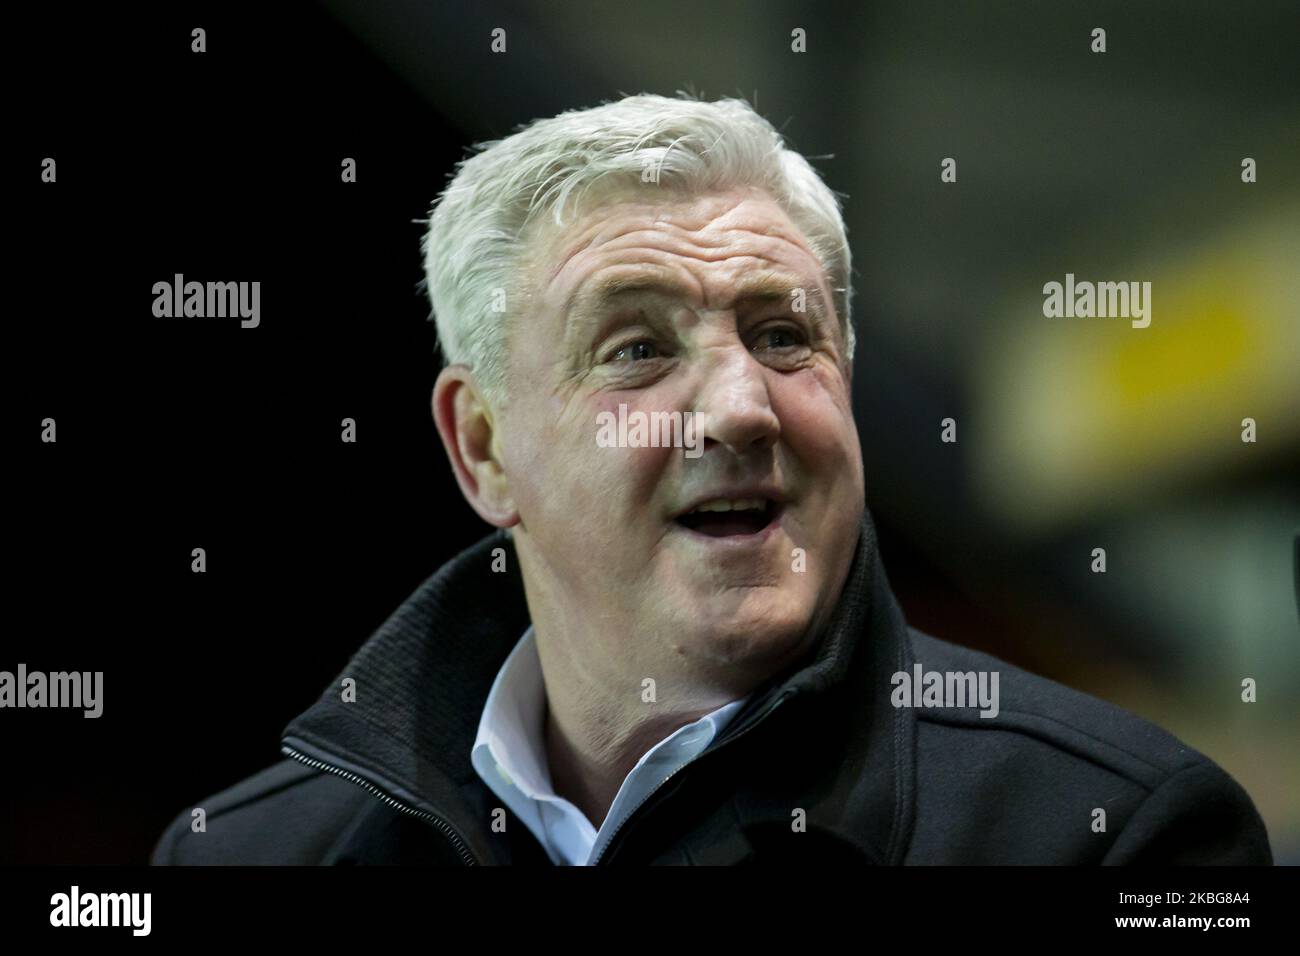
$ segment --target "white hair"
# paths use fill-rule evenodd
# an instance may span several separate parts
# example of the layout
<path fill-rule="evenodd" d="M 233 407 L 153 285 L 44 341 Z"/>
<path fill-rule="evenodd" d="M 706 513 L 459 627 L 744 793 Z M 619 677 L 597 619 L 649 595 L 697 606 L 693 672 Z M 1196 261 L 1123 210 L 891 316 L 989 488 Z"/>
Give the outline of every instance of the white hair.
<path fill-rule="evenodd" d="M 598 181 L 604 189 L 640 185 L 646 168 L 657 169 L 658 183 L 687 198 L 739 187 L 761 187 L 777 202 L 804 235 L 825 272 L 851 364 L 854 348 L 851 308 L 850 251 L 838 198 L 803 156 L 785 147 L 780 133 L 744 100 L 727 98 L 705 103 L 679 91 L 679 99 L 645 93 L 535 121 L 505 138 L 477 144 L 433 205 L 421 243 L 427 289 L 441 347 L 446 361 L 470 366 L 491 402 L 506 400 L 506 322 L 525 270 L 526 227 L 549 211 L 561 227 L 566 203 L 584 197 Z"/>

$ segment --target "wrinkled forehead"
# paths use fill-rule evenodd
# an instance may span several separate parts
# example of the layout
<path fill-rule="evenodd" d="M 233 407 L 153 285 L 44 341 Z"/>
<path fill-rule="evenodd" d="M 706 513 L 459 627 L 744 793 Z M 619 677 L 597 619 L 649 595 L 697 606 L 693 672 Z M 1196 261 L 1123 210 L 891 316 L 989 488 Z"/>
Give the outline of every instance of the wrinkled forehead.
<path fill-rule="evenodd" d="M 582 299 L 653 286 L 670 294 L 683 276 L 673 276 L 672 264 L 688 263 L 707 272 L 706 298 L 759 297 L 775 299 L 801 288 L 819 302 L 826 290 L 822 268 L 807 239 L 772 196 L 752 187 L 709 194 L 681 195 L 656 185 L 642 190 L 621 189 L 589 200 L 559 224 L 549 219 L 534 221 L 525 232 L 521 291 L 532 298 L 565 308 Z"/>

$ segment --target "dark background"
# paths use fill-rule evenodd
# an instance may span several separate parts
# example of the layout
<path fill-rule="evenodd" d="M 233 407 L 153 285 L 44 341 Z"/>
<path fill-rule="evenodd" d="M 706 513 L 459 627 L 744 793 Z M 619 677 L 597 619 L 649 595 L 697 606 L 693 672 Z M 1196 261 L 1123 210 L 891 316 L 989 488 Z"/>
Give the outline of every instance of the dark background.
<path fill-rule="evenodd" d="M 11 95 L 10 318 L 4 355 L 10 382 L 9 625 L 0 641 L 0 669 L 104 671 L 104 716 L 49 709 L 1 711 L 0 863 L 144 862 L 166 822 L 204 797 L 277 760 L 279 729 L 313 701 L 375 627 L 444 560 L 488 532 L 455 487 L 428 410 L 439 358 L 421 281 L 420 222 L 466 147 L 536 118 L 638 92 L 746 96 L 847 196 L 858 335 L 855 392 L 869 491 L 886 565 L 911 623 L 1131 708 L 1213 757 L 1246 786 L 1265 817 L 1279 862 L 1300 862 L 1300 654 L 1290 551 L 1300 520 L 1300 91 L 1295 3 L 918 4 L 412 3 L 199 4 L 15 11 L 9 45 L 28 63 Z M 1153 327 L 1132 331 L 1123 319 L 1056 323 L 1041 316 L 1043 282 L 1078 278 L 1155 280 Z M 153 318 L 151 286 L 177 272 L 192 280 L 262 282 L 262 324 Z M 940 184 L 939 161 L 958 158 L 958 184 Z M 1242 677 L 1260 681 L 1258 704 L 1239 702 Z M 1092 27 L 1108 29 L 1108 53 L 1088 52 Z M 1259 183 L 1240 183 L 1241 157 L 1258 160 Z M 1239 421 L 1257 418 L 1260 442 L 1242 445 Z M 937 440 L 945 416 L 959 420 L 956 446 Z M 1090 574 L 1090 550 L 1107 548 L 1108 574 Z M 790 53 L 790 29 L 808 30 L 808 54 Z M 339 442 L 341 418 L 357 419 L 358 443 Z M 357 159 L 358 183 L 340 183 L 341 158 Z M 507 29 L 508 53 L 489 52 L 490 30 Z M 208 53 L 190 53 L 192 27 L 207 29 Z M 57 419 L 58 443 L 39 442 L 42 418 Z M 191 573 L 191 548 L 207 549 L 207 574 Z M 57 159 L 58 183 L 39 182 L 45 156 Z"/>

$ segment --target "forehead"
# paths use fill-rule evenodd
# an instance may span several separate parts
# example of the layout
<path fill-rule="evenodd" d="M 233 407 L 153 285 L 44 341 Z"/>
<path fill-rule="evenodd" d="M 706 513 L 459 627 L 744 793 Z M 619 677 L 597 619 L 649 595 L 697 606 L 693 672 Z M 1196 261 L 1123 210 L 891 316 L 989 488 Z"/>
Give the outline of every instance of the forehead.
<path fill-rule="evenodd" d="M 531 236 L 532 252 L 531 289 L 551 304 L 565 308 L 580 303 L 589 304 L 627 294 L 650 292 L 680 296 L 777 299 L 803 287 L 814 298 L 820 297 L 821 268 L 804 235 L 774 199 L 758 189 L 745 189 L 694 197 L 671 197 L 649 202 L 642 196 L 614 196 L 581 212 L 562 228 L 549 221 Z"/>

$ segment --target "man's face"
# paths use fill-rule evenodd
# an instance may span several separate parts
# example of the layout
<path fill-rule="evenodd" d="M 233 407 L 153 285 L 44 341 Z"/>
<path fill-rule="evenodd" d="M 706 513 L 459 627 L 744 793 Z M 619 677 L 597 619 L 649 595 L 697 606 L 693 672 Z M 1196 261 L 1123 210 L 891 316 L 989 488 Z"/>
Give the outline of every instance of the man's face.
<path fill-rule="evenodd" d="M 566 632 L 598 633 L 603 646 L 580 649 L 601 677 L 685 676 L 723 686 L 761 679 L 800 656 L 836 601 L 858 536 L 864 495 L 861 453 L 852 413 L 845 344 L 820 265 L 803 235 L 769 196 L 754 189 L 689 199 L 619 199 L 596 205 L 563 230 L 548 224 L 532 236 L 526 303 L 516 310 L 509 342 L 509 403 L 498 421 L 500 454 L 520 524 L 514 530 L 530 598 L 570 622 Z M 693 412 L 703 416 L 695 451 L 677 447 L 601 447 L 597 441 L 601 412 L 618 417 L 621 403 L 634 413 Z M 758 509 L 688 513 L 703 502 L 759 500 Z M 647 285 L 640 291 L 610 291 L 613 279 Z"/>

